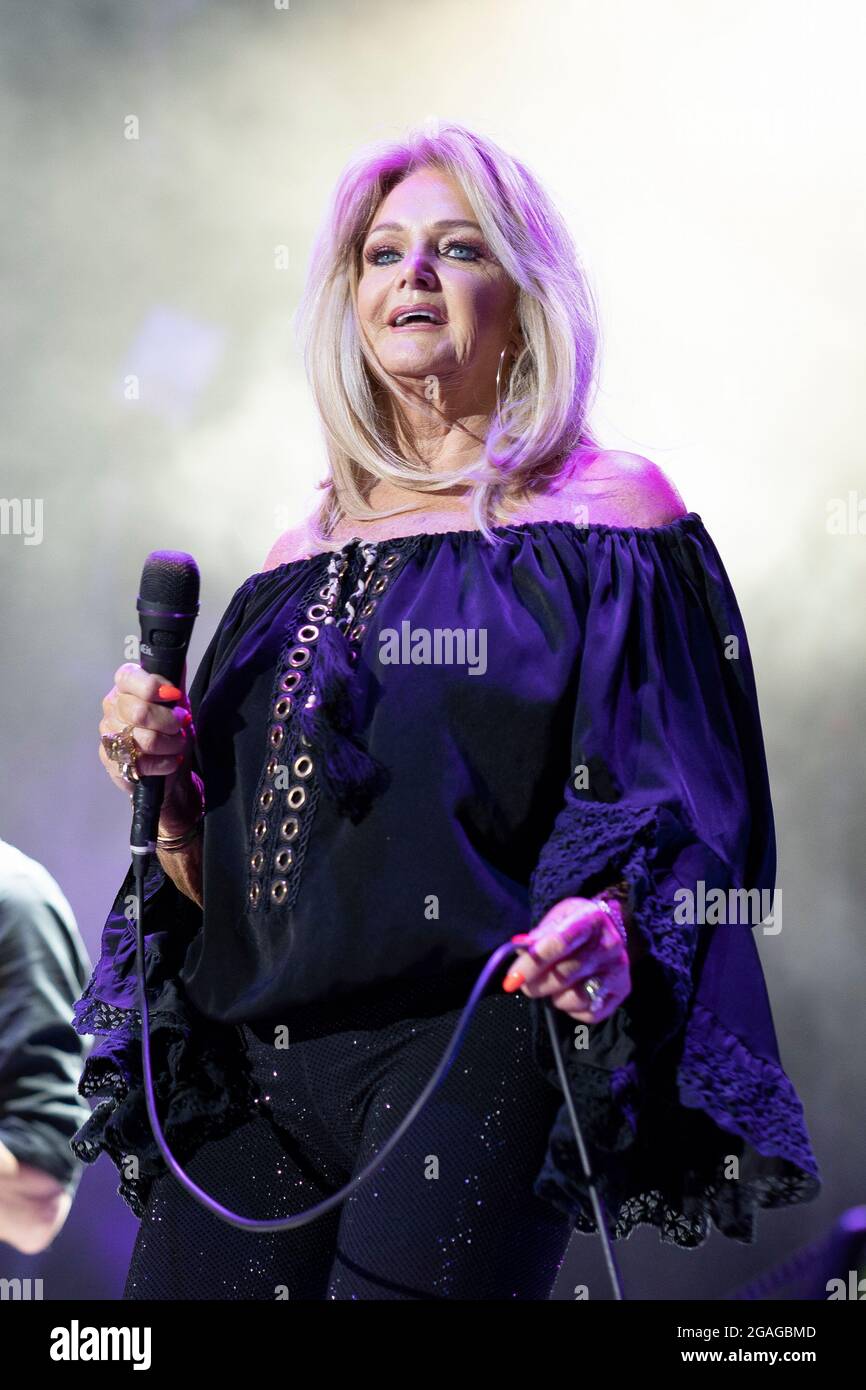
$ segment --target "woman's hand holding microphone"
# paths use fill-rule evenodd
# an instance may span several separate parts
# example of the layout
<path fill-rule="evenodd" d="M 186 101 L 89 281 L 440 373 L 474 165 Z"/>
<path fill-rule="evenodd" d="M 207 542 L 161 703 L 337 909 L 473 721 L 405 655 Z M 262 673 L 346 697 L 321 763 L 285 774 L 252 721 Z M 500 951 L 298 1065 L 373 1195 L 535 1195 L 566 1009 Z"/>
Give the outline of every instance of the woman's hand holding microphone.
<path fill-rule="evenodd" d="M 186 839 L 201 819 L 204 803 L 202 782 L 192 770 L 193 723 L 186 692 L 134 663 L 124 663 L 115 673 L 113 686 L 103 699 L 103 717 L 99 725 L 100 736 L 99 757 L 113 783 L 131 797 L 135 778 L 124 775 L 123 760 L 110 756 L 106 743 L 126 733 L 125 746 L 132 749 L 134 768 L 139 776 L 165 776 L 165 787 L 159 825 L 159 840 Z M 161 863 L 180 889 L 201 907 L 200 841 L 197 837 L 173 850 L 158 842 Z"/>

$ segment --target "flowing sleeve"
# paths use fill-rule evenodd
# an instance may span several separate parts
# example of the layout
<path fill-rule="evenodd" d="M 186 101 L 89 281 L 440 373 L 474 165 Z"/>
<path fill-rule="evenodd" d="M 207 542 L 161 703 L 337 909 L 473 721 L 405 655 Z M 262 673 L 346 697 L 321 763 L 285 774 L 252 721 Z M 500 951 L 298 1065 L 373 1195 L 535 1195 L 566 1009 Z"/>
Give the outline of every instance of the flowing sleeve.
<path fill-rule="evenodd" d="M 587 1027 L 554 1008 L 572 1094 L 614 1238 L 626 1238 L 639 1223 L 656 1226 L 661 1239 L 687 1248 L 703 1244 L 713 1221 L 723 1235 L 752 1244 L 756 1209 L 806 1202 L 819 1195 L 821 1181 L 796 1089 L 782 1067 L 755 934 L 762 926 L 774 932 L 776 854 L 773 811 L 754 675 L 741 613 L 719 554 L 697 513 L 665 527 L 597 532 L 585 541 L 586 608 L 564 797 L 530 879 L 530 908 L 534 926 L 557 901 L 623 883 L 634 927 L 646 950 L 632 966 L 632 992 L 611 1016 Z M 535 1190 L 588 1234 L 597 1229 L 565 1103 L 554 1124 Z M 540 1004 L 532 1010 L 536 1060 L 553 1086 L 560 1083 Z"/>
<path fill-rule="evenodd" d="M 241 1030 L 206 1018 L 193 1008 L 178 977 L 190 943 L 202 925 L 202 910 L 175 886 L 153 855 L 144 884 L 142 913 L 150 1046 L 157 1108 L 168 1145 L 182 1164 L 205 1139 L 225 1134 L 249 1118 L 258 1091 L 250 1077 Z M 153 1181 L 168 1169 L 152 1135 L 144 1094 L 136 964 L 136 934 L 132 920 L 135 888 L 130 866 L 112 904 L 102 932 L 100 954 L 86 988 L 75 1004 L 73 1026 L 78 1033 L 96 1035 L 77 1090 L 84 1098 L 102 1098 L 70 1142 L 73 1153 L 83 1163 L 92 1163 L 105 1151 L 116 1165 L 121 1180 L 117 1192 L 140 1219 Z M 202 658 L 188 693 L 194 719 L 229 642 L 240 632 L 254 577 L 250 577 L 234 594 Z M 191 764 L 200 777 L 202 773 L 195 747 Z"/>

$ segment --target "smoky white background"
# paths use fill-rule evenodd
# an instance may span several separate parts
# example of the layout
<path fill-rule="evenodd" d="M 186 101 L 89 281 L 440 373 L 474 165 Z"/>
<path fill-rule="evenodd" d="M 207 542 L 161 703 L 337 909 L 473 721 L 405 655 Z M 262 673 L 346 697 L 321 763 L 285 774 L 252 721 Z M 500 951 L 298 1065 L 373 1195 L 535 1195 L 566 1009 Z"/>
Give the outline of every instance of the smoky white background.
<path fill-rule="evenodd" d="M 864 10 L 856 3 L 801 4 L 785 0 L 426 3 L 259 2 L 2 3 L 3 327 L 1 498 L 42 501 L 38 544 L 5 521 L 0 539 L 3 646 L 1 835 L 47 865 L 67 892 L 94 959 L 105 914 L 125 872 L 128 808 L 97 762 L 99 706 L 136 624 L 135 599 L 143 559 L 153 548 L 189 549 L 201 565 L 203 602 L 189 662 L 192 671 L 232 591 L 262 564 L 275 536 L 311 508 L 325 455 L 292 324 L 313 239 L 338 171 L 360 146 L 430 120 L 458 120 L 492 137 L 535 169 L 567 218 L 599 301 L 603 329 L 601 387 L 592 420 L 604 443 L 655 459 L 706 523 L 735 586 L 752 648 L 776 809 L 784 930 L 759 940 L 784 1062 L 803 1099 L 826 1188 L 815 1204 L 759 1217 L 759 1247 L 738 1247 L 718 1236 L 687 1258 L 644 1229 L 619 1248 L 625 1277 L 651 1297 L 716 1297 L 820 1232 L 843 1208 L 863 1201 L 864 793 L 864 586 L 866 575 L 864 172 Z M 598 1242 L 575 1236 L 557 1296 L 583 1281 L 604 1296 Z M 83 1179 L 92 1218 L 125 1226 L 112 1171 Z M 51 1256 L 73 1279 L 84 1228 L 77 1207 Z"/>

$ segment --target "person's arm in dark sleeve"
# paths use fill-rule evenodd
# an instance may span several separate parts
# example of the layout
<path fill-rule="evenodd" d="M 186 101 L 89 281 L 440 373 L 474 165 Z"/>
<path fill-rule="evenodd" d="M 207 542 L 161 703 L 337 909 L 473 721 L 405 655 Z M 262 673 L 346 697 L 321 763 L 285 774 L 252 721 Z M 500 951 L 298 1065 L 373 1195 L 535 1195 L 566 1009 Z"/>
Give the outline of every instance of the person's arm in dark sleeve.
<path fill-rule="evenodd" d="M 87 1103 L 78 1093 L 78 1083 L 89 1046 L 72 1027 L 73 1004 L 88 978 L 90 963 L 70 907 L 55 881 L 39 864 L 0 841 L 0 1238 L 29 1254 L 46 1247 L 63 1224 L 83 1170 L 69 1147 L 69 1141 L 91 1113 Z"/>

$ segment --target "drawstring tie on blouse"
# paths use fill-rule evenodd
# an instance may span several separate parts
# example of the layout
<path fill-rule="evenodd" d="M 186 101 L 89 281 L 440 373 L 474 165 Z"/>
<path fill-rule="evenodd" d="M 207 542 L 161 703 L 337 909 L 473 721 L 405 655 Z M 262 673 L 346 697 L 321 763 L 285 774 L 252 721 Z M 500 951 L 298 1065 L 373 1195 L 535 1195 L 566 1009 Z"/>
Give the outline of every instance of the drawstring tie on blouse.
<path fill-rule="evenodd" d="M 323 620 L 315 650 L 311 690 L 298 718 L 301 731 L 309 747 L 316 753 L 321 782 L 341 813 L 357 823 L 366 813 L 373 798 L 383 790 L 390 779 L 387 768 L 370 754 L 354 724 L 351 687 L 353 650 L 346 635 L 354 622 L 357 607 L 365 592 L 376 558 L 376 543 L 367 542 L 361 546 L 364 564 L 355 589 L 345 601 L 342 616 L 336 616 L 342 582 L 348 563 L 348 547 L 332 556 L 328 566 L 328 594 L 325 600 L 329 611 Z"/>

